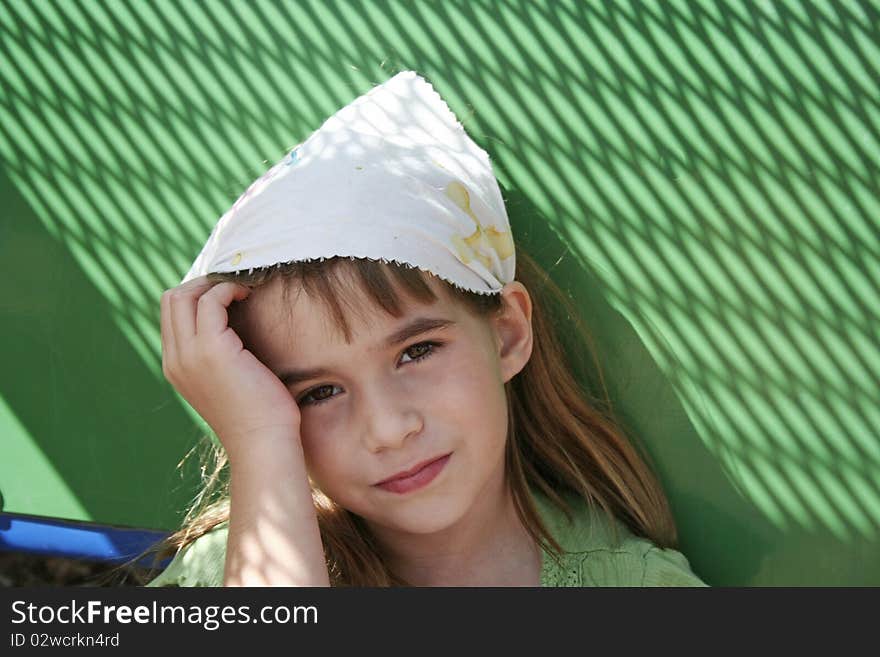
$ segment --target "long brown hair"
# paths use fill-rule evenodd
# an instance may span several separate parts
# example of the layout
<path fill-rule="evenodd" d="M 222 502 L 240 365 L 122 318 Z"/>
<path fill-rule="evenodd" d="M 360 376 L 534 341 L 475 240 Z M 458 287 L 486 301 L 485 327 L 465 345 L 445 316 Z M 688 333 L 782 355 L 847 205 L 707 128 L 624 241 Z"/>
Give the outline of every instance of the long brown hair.
<path fill-rule="evenodd" d="M 524 369 L 505 384 L 509 422 L 505 459 L 506 476 L 519 518 L 531 536 L 553 556 L 562 550 L 543 524 L 529 492 L 531 487 L 542 493 L 570 518 L 572 513 L 564 498 L 570 492 L 627 526 L 631 532 L 663 547 L 676 548 L 677 530 L 664 491 L 649 465 L 650 458 L 638 443 L 629 439 L 614 414 L 591 338 L 572 303 L 538 264 L 516 245 L 517 279 L 527 288 L 532 299 L 533 352 Z M 358 281 L 365 297 L 394 317 L 402 316 L 401 289 L 424 304 L 438 299 L 426 281 L 427 272 L 400 263 L 359 258 L 334 257 L 315 261 L 290 263 L 248 271 L 208 275 L 214 281 L 230 281 L 256 288 L 280 276 L 284 279 L 283 293 L 286 300 L 294 281 L 313 298 L 320 299 L 349 340 L 350 330 L 341 301 L 354 290 L 343 281 Z M 389 570 L 364 521 L 336 504 L 313 486 L 313 495 L 331 583 L 335 586 L 386 586 L 407 584 Z M 207 434 L 186 457 L 199 453 L 204 481 L 180 528 L 137 558 L 154 552 L 156 562 L 179 551 L 229 518 L 228 459 L 220 443 Z M 444 290 L 478 316 L 488 317 L 502 309 L 502 295 L 472 293 L 441 280 Z M 591 360 L 577 381 L 574 368 L 586 354 Z M 558 336 L 574 336 L 567 350 Z"/>

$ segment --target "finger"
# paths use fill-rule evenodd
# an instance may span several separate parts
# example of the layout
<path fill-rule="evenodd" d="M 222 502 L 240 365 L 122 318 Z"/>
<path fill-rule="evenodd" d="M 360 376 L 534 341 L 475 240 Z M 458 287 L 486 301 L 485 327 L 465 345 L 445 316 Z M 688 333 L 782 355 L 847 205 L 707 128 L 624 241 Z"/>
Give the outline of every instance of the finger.
<path fill-rule="evenodd" d="M 251 289 L 243 285 L 230 282 L 224 282 L 217 285 L 203 294 L 198 301 L 196 335 L 205 337 L 218 335 L 228 328 L 228 315 L 227 308 L 234 301 L 241 301 L 249 296 Z"/>
<path fill-rule="evenodd" d="M 197 300 L 209 289 L 218 283 L 207 280 L 207 276 L 202 276 L 182 284 L 173 289 L 170 299 L 170 313 L 172 332 L 177 350 L 181 348 L 185 342 L 192 339 L 196 333 L 196 308 Z"/>
<path fill-rule="evenodd" d="M 175 289 L 184 290 L 195 287 L 198 287 L 206 283 L 210 283 L 208 275 L 202 275 L 189 280 L 185 282 L 178 285 Z"/>

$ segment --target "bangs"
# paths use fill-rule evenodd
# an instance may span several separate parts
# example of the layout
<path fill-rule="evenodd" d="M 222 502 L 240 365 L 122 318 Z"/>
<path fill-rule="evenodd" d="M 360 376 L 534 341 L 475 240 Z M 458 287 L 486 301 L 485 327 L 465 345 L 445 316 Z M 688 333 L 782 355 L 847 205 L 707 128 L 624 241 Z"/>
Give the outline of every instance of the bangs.
<path fill-rule="evenodd" d="M 350 345 L 353 338 L 350 319 L 352 314 L 368 325 L 378 309 L 395 318 L 402 318 L 409 303 L 430 305 L 439 300 L 436 288 L 448 300 L 459 305 L 476 317 L 486 317 L 502 310 L 502 295 L 471 292 L 458 287 L 428 271 L 403 263 L 359 257 L 335 256 L 329 258 L 282 263 L 272 266 L 234 272 L 210 273 L 206 277 L 213 282 L 228 281 L 255 289 L 280 279 L 283 305 L 287 307 L 291 326 L 294 318 L 291 294 L 305 292 L 310 298 L 321 303 L 336 330 Z"/>
<path fill-rule="evenodd" d="M 349 317 L 351 312 L 363 322 L 368 322 L 370 315 L 379 309 L 396 318 L 402 317 L 405 313 L 406 299 L 427 305 L 437 302 L 438 297 L 429 284 L 429 278 L 436 278 L 445 290 L 447 284 L 430 273 L 408 265 L 361 258 L 334 257 L 320 261 L 300 262 L 282 269 L 282 297 L 287 307 L 291 309 L 290 296 L 291 290 L 304 291 L 312 300 L 319 300 L 331 318 L 336 328 L 344 337 L 347 343 L 351 343 L 352 335 Z"/>

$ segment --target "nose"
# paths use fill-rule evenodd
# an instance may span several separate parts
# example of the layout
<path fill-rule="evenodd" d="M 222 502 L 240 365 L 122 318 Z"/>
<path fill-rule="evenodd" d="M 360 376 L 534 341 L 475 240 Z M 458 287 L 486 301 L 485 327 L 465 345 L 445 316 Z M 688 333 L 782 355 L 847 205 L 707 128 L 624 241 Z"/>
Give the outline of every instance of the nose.
<path fill-rule="evenodd" d="M 363 441 L 369 451 L 374 453 L 387 449 L 395 449 L 403 446 L 409 437 L 417 434 L 422 430 L 423 424 L 422 415 L 413 404 L 413 399 L 402 391 L 393 387 L 377 385 L 362 396 L 362 422 L 360 423 Z"/>

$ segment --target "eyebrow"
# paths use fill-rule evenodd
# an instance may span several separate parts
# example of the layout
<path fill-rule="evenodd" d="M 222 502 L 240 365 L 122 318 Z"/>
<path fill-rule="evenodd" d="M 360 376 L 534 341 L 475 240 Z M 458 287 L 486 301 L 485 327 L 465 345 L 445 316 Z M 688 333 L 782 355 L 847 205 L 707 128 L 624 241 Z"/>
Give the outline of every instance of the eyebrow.
<path fill-rule="evenodd" d="M 388 336 L 385 341 L 385 348 L 391 348 L 412 338 L 432 330 L 436 330 L 455 325 L 455 321 L 448 319 L 419 317 L 410 322 Z M 323 367 L 305 369 L 295 369 L 285 370 L 277 374 L 286 387 L 308 380 L 330 375 L 331 371 Z"/>

